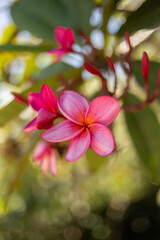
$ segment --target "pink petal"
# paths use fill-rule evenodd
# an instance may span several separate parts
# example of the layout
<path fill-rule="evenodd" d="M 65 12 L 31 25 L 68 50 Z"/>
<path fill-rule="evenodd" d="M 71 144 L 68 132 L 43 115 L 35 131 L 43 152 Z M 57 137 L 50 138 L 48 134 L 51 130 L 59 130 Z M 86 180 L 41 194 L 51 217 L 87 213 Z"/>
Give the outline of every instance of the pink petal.
<path fill-rule="evenodd" d="M 69 51 L 70 51 L 73 44 L 75 40 L 75 37 L 73 32 L 71 28 L 67 28 L 64 36 L 64 41 L 62 46 L 64 50 L 65 49 Z"/>
<path fill-rule="evenodd" d="M 48 152 L 51 147 L 50 144 L 42 140 L 40 141 L 36 144 L 36 145 L 34 149 L 33 158 L 35 161 L 42 158 L 46 152 Z"/>
<path fill-rule="evenodd" d="M 29 132 L 34 130 L 37 129 L 36 123 L 37 119 L 38 118 L 34 118 L 24 129 L 25 132 Z"/>
<path fill-rule="evenodd" d="M 57 114 L 49 110 L 41 108 L 38 112 L 37 119 L 36 123 L 37 129 L 47 129 L 53 126 L 53 121 L 57 115 Z"/>
<path fill-rule="evenodd" d="M 53 61 L 53 63 L 55 63 L 59 61 L 64 55 L 65 54 L 67 53 L 66 50 L 59 48 L 61 49 L 53 49 L 48 51 L 49 54 L 56 55 L 56 57 Z"/>
<path fill-rule="evenodd" d="M 65 39 L 64 36 L 66 32 L 66 28 L 62 26 L 57 26 L 54 31 L 54 37 L 57 42 L 58 43 L 62 46 L 64 42 Z"/>
<path fill-rule="evenodd" d="M 65 157 L 67 161 L 74 161 L 78 159 L 83 155 L 84 155 L 88 148 L 90 144 L 90 134 L 88 130 L 89 129 L 84 129 L 82 133 L 81 133 L 77 136 L 71 140 L 68 151 Z"/>
<path fill-rule="evenodd" d="M 91 101 L 90 105 L 89 103 L 89 108 L 87 113 L 86 116 L 86 122 L 89 124 L 94 123 L 98 123 L 106 125 L 109 125 L 117 116 L 120 110 L 120 106 L 118 101 L 115 98 L 107 96 L 100 96 Z"/>
<path fill-rule="evenodd" d="M 74 123 L 68 120 L 66 120 L 59 123 L 42 133 L 41 136 L 44 139 L 50 142 L 60 142 L 72 139 L 73 138 L 79 134 L 84 129 L 81 126 Z"/>
<path fill-rule="evenodd" d="M 42 171 L 44 175 L 48 170 L 50 165 L 50 160 L 48 155 L 46 155 L 48 154 L 44 155 L 41 163 Z"/>
<path fill-rule="evenodd" d="M 56 157 L 54 149 L 52 149 L 50 155 L 50 166 L 49 166 L 51 174 L 54 176 L 57 174 L 57 164 Z"/>
<path fill-rule="evenodd" d="M 79 94 L 75 92 L 71 91 L 64 91 L 60 96 L 58 102 L 60 110 L 65 117 L 70 120 L 76 123 L 81 124 L 83 125 L 85 122 L 85 114 L 88 109 L 88 104 L 85 98 L 83 97 Z"/>
<path fill-rule="evenodd" d="M 90 147 L 98 154 L 102 156 L 104 156 L 108 155 L 113 151 L 115 147 L 115 143 L 113 135 L 111 131 L 106 127 L 100 124 L 92 124 L 89 126 L 89 130 L 91 135 L 91 140 Z"/>
<path fill-rule="evenodd" d="M 58 108 L 58 105 L 56 97 L 53 92 L 47 84 L 43 84 L 42 88 L 41 89 L 40 94 L 42 101 L 48 109 L 54 112 L 57 112 Z"/>
<path fill-rule="evenodd" d="M 29 103 L 35 111 L 39 111 L 40 108 L 45 108 L 45 107 L 41 99 L 40 93 L 36 92 L 33 92 L 29 93 L 28 99 Z"/>

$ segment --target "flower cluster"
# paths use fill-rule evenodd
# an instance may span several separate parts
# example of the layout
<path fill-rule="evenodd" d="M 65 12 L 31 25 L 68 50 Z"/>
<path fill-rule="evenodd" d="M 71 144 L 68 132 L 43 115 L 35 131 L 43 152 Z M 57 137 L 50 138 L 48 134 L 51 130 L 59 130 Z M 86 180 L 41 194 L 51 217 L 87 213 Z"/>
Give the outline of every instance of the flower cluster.
<path fill-rule="evenodd" d="M 92 64 L 93 60 L 97 63 L 95 50 L 86 34 L 82 32 L 80 34 L 85 41 L 86 44 L 90 45 L 92 50 L 89 57 L 82 53 L 85 60 L 84 66 L 87 71 L 99 77 L 101 81 L 102 85 L 100 96 L 94 99 L 88 104 L 87 100 L 78 93 L 70 90 L 62 92 L 57 100 L 56 96 L 47 84 L 44 84 L 39 92 L 31 92 L 28 97 L 28 101 L 18 94 L 13 93 L 16 100 L 24 104 L 29 104 L 38 115 L 24 128 L 24 131 L 29 132 L 36 129 L 40 130 L 45 129 L 41 136 L 46 142 L 40 141 L 37 145 L 34 152 L 34 159 L 37 164 L 42 166 L 42 171 L 45 172 L 49 169 L 54 176 L 57 172 L 56 163 L 56 155 L 51 142 L 55 143 L 70 140 L 69 148 L 65 156 L 66 160 L 71 162 L 76 160 L 86 153 L 87 150 L 90 146 L 94 152 L 101 156 L 106 156 L 113 152 L 115 145 L 114 137 L 108 126 L 108 125 L 112 123 L 119 113 L 120 109 L 120 105 L 117 99 L 119 100 L 125 97 L 130 87 L 130 80 L 133 72 L 132 61 L 132 47 L 129 34 L 127 31 L 125 37 L 129 50 L 125 57 L 121 56 L 120 63 L 127 76 L 126 85 L 121 94 L 117 98 L 117 76 L 115 67 L 110 57 L 106 57 L 109 69 L 111 70 L 114 76 L 114 88 L 111 92 L 108 87 L 108 82 L 99 69 Z M 71 28 L 66 28 L 61 26 L 55 27 L 54 37 L 59 47 L 50 50 L 48 53 L 55 56 L 53 63 L 57 62 L 66 54 L 70 52 L 74 52 L 73 45 L 75 42 L 75 35 Z M 122 109 L 126 111 L 133 111 L 141 109 L 147 106 L 157 98 L 160 88 L 160 70 L 159 70 L 155 89 L 151 95 L 149 89 L 148 77 L 149 73 L 149 61 L 146 51 L 143 54 L 141 65 L 141 70 L 144 81 L 144 87 L 146 94 L 146 100 L 141 103 L 129 105 L 123 105 Z M 55 119 L 59 119 L 58 123 L 54 124 Z"/>
<path fill-rule="evenodd" d="M 107 96 L 101 96 L 96 98 L 92 100 L 90 105 L 83 96 L 73 91 L 63 91 L 59 97 L 58 102 L 55 96 L 51 89 L 45 83 L 41 89 L 40 93 L 34 92 L 29 94 L 29 103 L 32 107 L 38 113 L 37 117 L 33 120 L 25 127 L 24 131 L 31 131 L 35 129 L 49 129 L 44 132 L 41 135 L 42 138 L 49 142 L 60 142 L 68 140 L 71 140 L 68 151 L 65 157 L 67 161 L 72 161 L 76 160 L 82 156 L 87 150 L 89 146 L 98 154 L 102 156 L 108 155 L 113 151 L 115 146 L 113 134 L 106 126 L 112 123 L 117 116 L 120 110 L 120 106 L 118 101 L 115 98 Z M 61 118 L 63 115 L 64 120 L 53 126 L 53 121 L 57 118 Z M 61 115 L 58 111 L 58 107 L 61 113 Z"/>

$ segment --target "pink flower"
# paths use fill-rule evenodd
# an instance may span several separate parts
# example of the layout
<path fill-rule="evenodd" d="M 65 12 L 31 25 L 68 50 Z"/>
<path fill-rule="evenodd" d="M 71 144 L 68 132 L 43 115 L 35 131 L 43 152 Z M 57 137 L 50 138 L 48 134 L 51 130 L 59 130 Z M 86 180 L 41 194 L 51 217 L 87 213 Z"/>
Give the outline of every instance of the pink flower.
<path fill-rule="evenodd" d="M 69 52 L 72 52 L 72 45 L 74 44 L 75 38 L 74 34 L 71 28 L 67 28 L 60 26 L 59 26 L 55 28 L 54 35 L 56 41 L 60 46 L 60 48 L 56 48 L 49 51 L 47 52 L 54 55 L 56 55 L 56 59 L 52 62 L 55 63 L 60 60 L 63 56 L 64 55 Z"/>
<path fill-rule="evenodd" d="M 54 177 L 57 173 L 57 168 L 56 157 L 54 149 L 50 144 L 42 140 L 38 142 L 34 150 L 33 157 L 34 160 L 37 165 L 41 165 L 42 169 L 42 172 L 45 174 L 49 169 L 51 173 Z"/>
<path fill-rule="evenodd" d="M 29 103 L 34 110 L 39 113 L 38 114 L 37 117 L 32 120 L 24 129 L 24 131 L 29 132 L 38 128 L 39 129 L 47 129 L 51 127 L 55 118 L 58 117 L 58 112 L 57 114 L 58 108 L 58 106 L 56 97 L 52 91 L 47 84 L 43 84 L 40 93 L 36 92 L 33 92 L 29 93 L 28 99 Z"/>
<path fill-rule="evenodd" d="M 61 122 L 52 127 L 41 134 L 41 137 L 50 142 L 59 142 L 69 140 L 71 140 L 68 151 L 65 157 L 67 161 L 72 161 L 76 160 L 82 156 L 87 150 L 89 146 L 98 154 L 102 156 L 108 155 L 114 150 L 115 146 L 114 138 L 112 132 L 105 126 L 110 124 L 117 116 L 120 110 L 120 106 L 118 102 L 115 98 L 106 96 L 102 96 L 98 97 L 91 101 L 89 105 L 85 98 L 75 92 L 71 91 L 64 91 L 60 96 L 58 102 L 60 111 L 68 119 Z"/>

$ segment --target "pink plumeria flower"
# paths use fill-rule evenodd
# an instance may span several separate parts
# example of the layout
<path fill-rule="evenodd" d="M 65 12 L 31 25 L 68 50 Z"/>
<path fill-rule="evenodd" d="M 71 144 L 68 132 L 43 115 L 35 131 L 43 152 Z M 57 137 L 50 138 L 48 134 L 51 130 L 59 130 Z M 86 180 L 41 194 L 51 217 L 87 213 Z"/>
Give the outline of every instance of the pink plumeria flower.
<path fill-rule="evenodd" d="M 34 110 L 37 112 L 38 112 L 37 117 L 32 120 L 24 129 L 24 131 L 28 132 L 32 131 L 36 129 L 46 129 L 50 128 L 53 124 L 54 119 L 58 117 L 58 112 L 57 114 L 58 109 L 58 105 L 56 97 L 53 92 L 47 84 L 43 84 L 40 93 L 36 92 L 33 92 L 29 93 L 28 99 L 29 103 L 33 109 Z"/>
<path fill-rule="evenodd" d="M 42 140 L 38 142 L 34 150 L 33 157 L 33 158 L 35 162 L 38 166 L 41 165 L 42 171 L 44 174 L 49 170 L 54 177 L 57 173 L 57 164 L 55 152 L 53 146 L 52 147 L 49 143 Z"/>
<path fill-rule="evenodd" d="M 77 93 L 72 91 L 64 91 L 60 96 L 58 102 L 60 111 L 68 119 L 61 122 L 52 127 L 41 134 L 41 137 L 50 142 L 60 142 L 68 140 L 71 140 L 68 151 L 65 157 L 67 161 L 74 161 L 81 157 L 87 150 L 89 146 L 98 154 L 102 156 L 105 156 L 109 154 L 114 150 L 115 146 L 114 138 L 112 133 L 106 126 L 110 124 L 117 116 L 120 110 L 120 106 L 118 102 L 115 98 L 107 96 L 102 96 L 98 97 L 91 101 L 89 105 L 85 98 Z"/>
<path fill-rule="evenodd" d="M 74 44 L 75 38 L 74 33 L 71 28 L 66 28 L 61 26 L 57 26 L 59 27 L 56 27 L 54 33 L 54 37 L 56 41 L 60 46 L 60 48 L 56 48 L 49 51 L 47 52 L 53 55 L 56 55 L 56 57 L 53 62 L 54 63 L 55 63 L 61 59 L 66 53 L 71 52 L 72 52 L 72 45 Z"/>

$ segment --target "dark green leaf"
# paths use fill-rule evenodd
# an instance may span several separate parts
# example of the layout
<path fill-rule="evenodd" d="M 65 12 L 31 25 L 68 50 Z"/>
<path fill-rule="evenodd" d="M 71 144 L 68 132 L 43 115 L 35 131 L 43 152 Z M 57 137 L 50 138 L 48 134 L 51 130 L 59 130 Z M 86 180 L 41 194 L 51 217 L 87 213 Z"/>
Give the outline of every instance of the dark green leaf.
<path fill-rule="evenodd" d="M 150 64 L 149 81 L 149 89 L 151 94 L 155 88 L 157 79 L 158 71 L 158 70 L 160 66 L 160 64 L 156 62 L 151 62 L 150 60 Z M 133 72 L 135 75 L 137 81 L 143 88 L 144 86 L 144 82 L 141 71 L 141 61 L 137 61 L 133 62 Z M 160 100 L 160 95 L 159 98 Z"/>
<path fill-rule="evenodd" d="M 120 36 L 123 36 L 126 30 L 130 32 L 131 33 L 138 30 L 143 29 L 154 28 L 160 25 L 160 1 L 158 0 L 148 0 L 144 2 L 135 12 L 131 13 L 127 19 L 127 20 L 124 25 L 120 28 L 119 33 Z"/>
<path fill-rule="evenodd" d="M 92 0 L 76 0 L 78 1 L 72 0 L 43 0 L 22 0 L 17 2 L 12 6 L 11 11 L 12 16 L 15 23 L 17 27 L 21 30 L 27 30 L 38 36 L 43 38 L 49 40 L 53 41 L 53 29 L 58 25 L 60 25 L 68 27 L 72 27 L 75 31 L 80 30 L 88 31 L 89 27 L 89 16 L 90 18 L 93 3 Z"/>
<path fill-rule="evenodd" d="M 134 145 L 143 165 L 147 168 L 152 175 L 152 177 L 159 177 L 160 180 L 160 149 L 159 145 L 160 141 L 160 125 L 154 112 L 148 106 L 148 108 L 133 113 L 127 112 L 125 113 L 125 117 L 128 129 Z M 125 99 L 125 104 L 129 104 L 134 102 L 136 103 L 137 102 L 137 98 L 136 98 L 132 95 L 128 95 Z"/>

